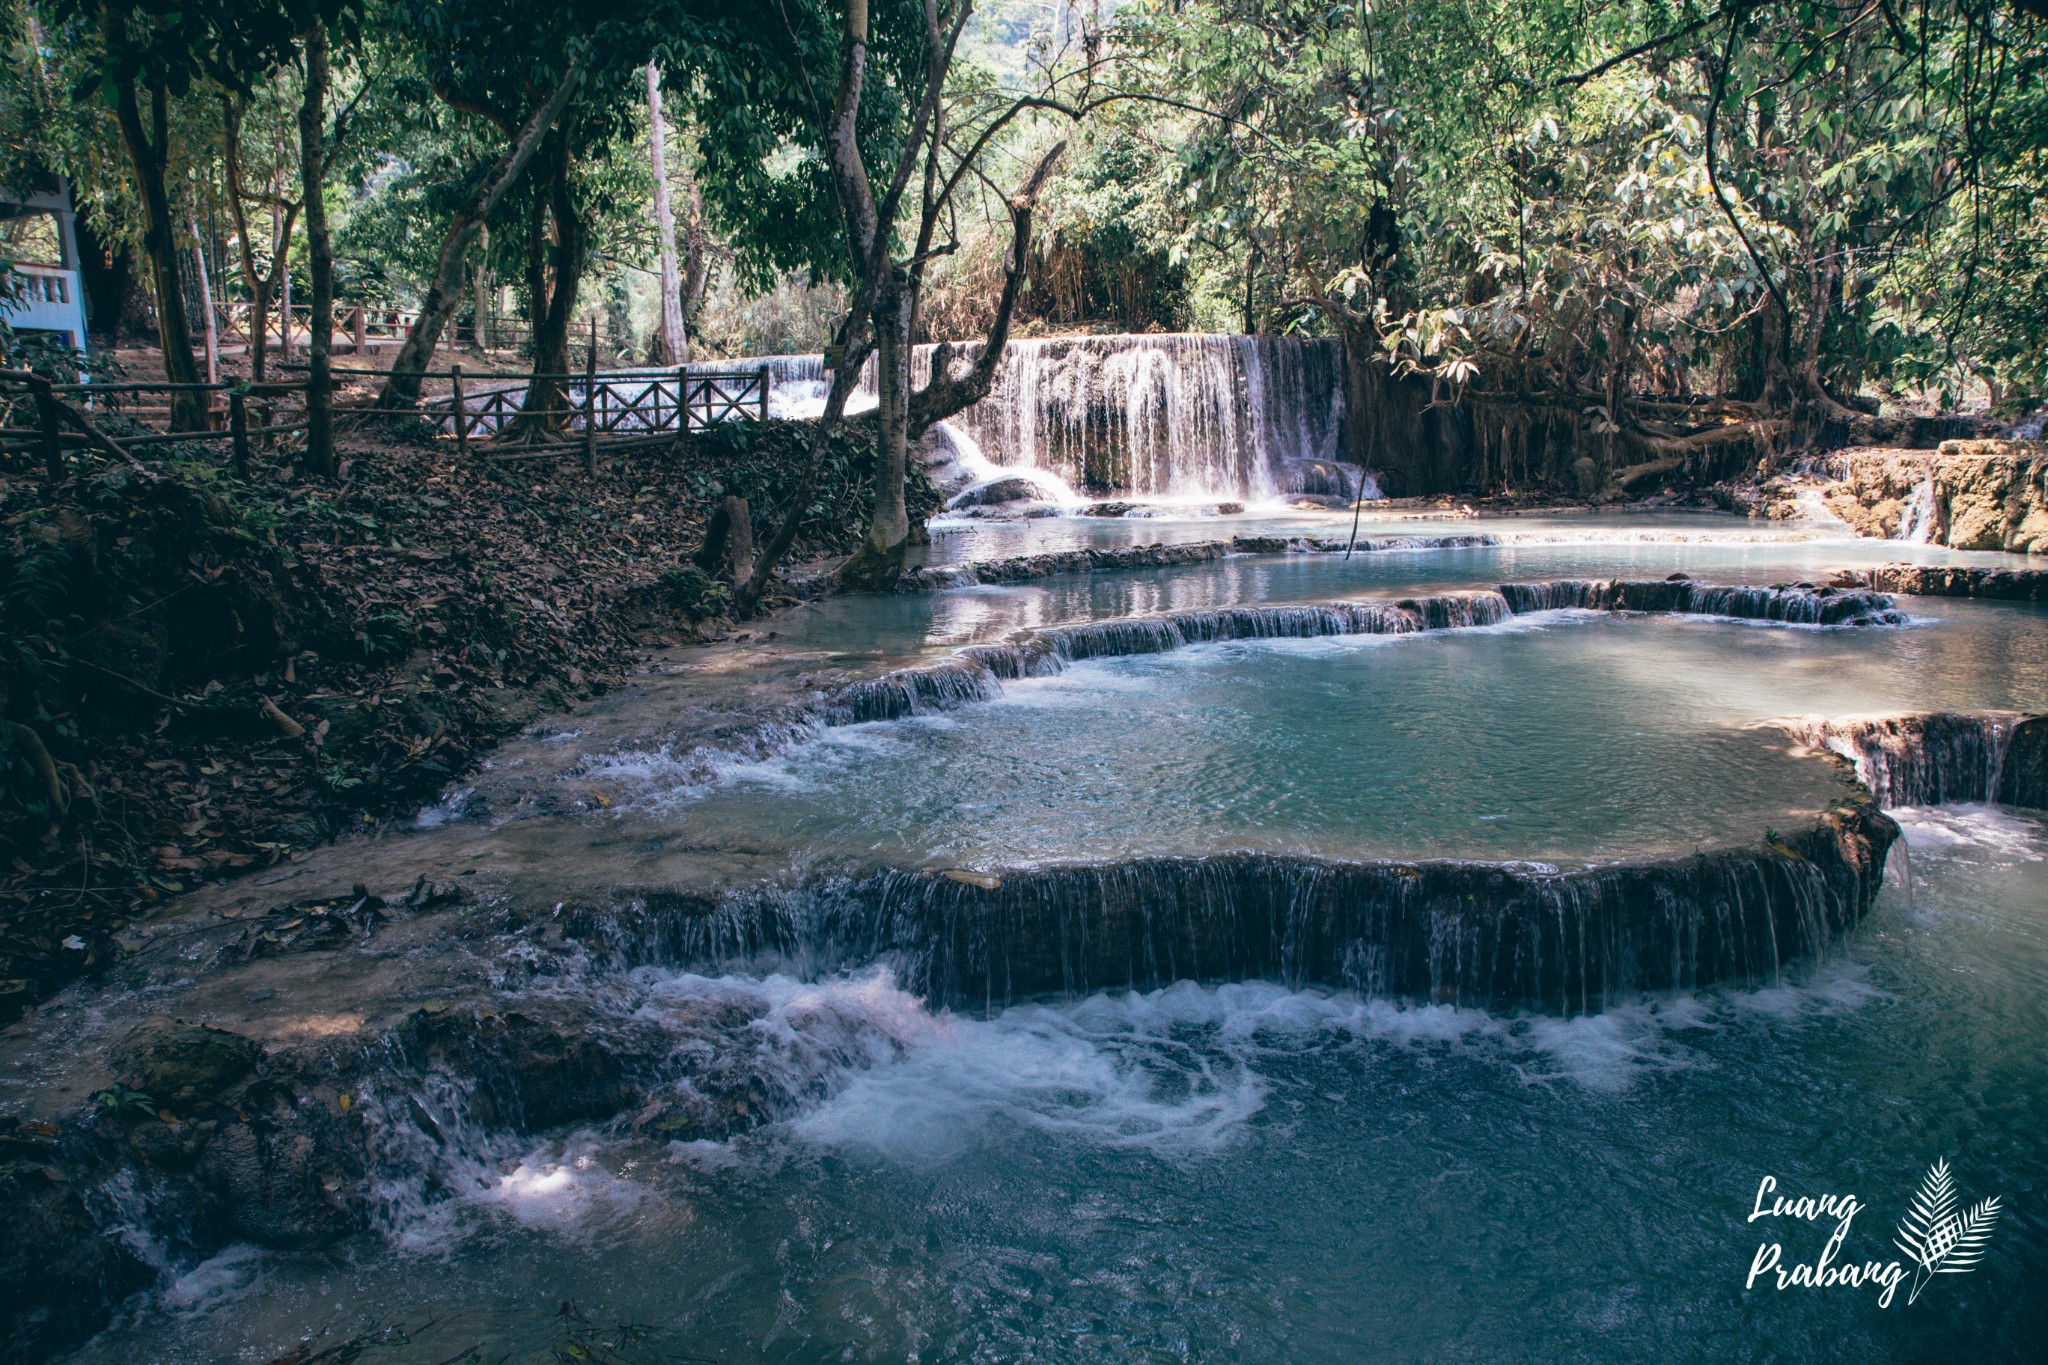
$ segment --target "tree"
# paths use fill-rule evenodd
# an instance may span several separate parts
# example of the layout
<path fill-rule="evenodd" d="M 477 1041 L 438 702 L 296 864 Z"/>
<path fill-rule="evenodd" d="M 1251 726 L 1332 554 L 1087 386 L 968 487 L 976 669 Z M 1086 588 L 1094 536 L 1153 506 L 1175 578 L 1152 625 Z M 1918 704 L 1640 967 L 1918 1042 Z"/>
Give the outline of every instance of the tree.
<path fill-rule="evenodd" d="M 1209 244 L 1241 239 L 1279 279 L 1289 325 L 1345 338 L 1353 458 L 1391 471 L 1397 492 L 1500 482 L 1572 482 L 1581 463 L 1610 488 L 1685 470 L 1723 475 L 1794 445 L 1885 431 L 1856 390 L 1869 381 L 1921 377 L 1964 333 L 1933 324 L 1971 292 L 1979 250 L 1907 285 L 1907 269 L 1941 241 L 1964 247 L 1947 226 L 2027 150 L 2044 35 L 2001 0 L 1928 0 L 1915 6 L 1625 4 L 1591 11 L 1490 0 L 1415 0 L 1333 9 L 1284 0 L 1129 11 L 1118 35 L 1128 81 L 1211 104 L 1228 118 L 1188 124 L 1183 191 L 1202 276 L 1243 275 L 1248 263 Z"/>
<path fill-rule="evenodd" d="M 1043 110 L 1078 119 L 1093 106 L 1058 99 L 1059 75 L 1038 93 L 1019 96 L 950 88 L 959 40 L 972 11 L 971 0 L 885 7 L 888 25 L 873 27 L 867 0 L 848 0 L 840 27 L 837 89 L 829 114 L 806 131 L 827 170 L 852 297 L 835 345 L 832 383 L 799 489 L 735 597 L 736 611 L 752 614 L 806 513 L 822 454 L 870 355 L 875 358 L 879 404 L 874 507 L 863 546 L 840 572 L 851 586 L 886 586 L 899 575 L 911 535 L 903 496 L 910 443 L 937 422 L 986 396 L 1001 360 L 1029 267 L 1032 215 L 1047 178 L 1065 148 L 1063 141 L 1042 152 L 1004 206 L 1013 234 L 1003 290 L 978 354 L 967 362 L 946 345 L 934 351 L 929 383 L 913 389 L 912 336 L 930 262 L 957 249 L 956 227 L 964 189 L 984 179 L 984 157 L 1027 111 Z M 948 122 L 948 95 L 979 95 L 966 118 Z"/>
<path fill-rule="evenodd" d="M 649 154 L 653 188 L 652 202 L 657 233 L 661 290 L 660 311 L 660 333 L 663 359 L 672 364 L 685 364 L 690 357 L 683 313 L 683 287 L 678 266 L 675 227 L 669 196 L 666 122 L 663 114 L 660 69 L 654 61 L 645 66 L 649 127 Z"/>
<path fill-rule="evenodd" d="M 436 266 L 418 313 L 392 363 L 392 371 L 377 401 L 381 409 L 409 409 L 417 405 L 422 379 L 441 336 L 461 302 L 465 261 L 469 248 L 510 187 L 522 176 L 547 134 L 572 101 L 586 74 L 580 56 L 571 58 L 546 95 L 542 97 L 483 175 L 476 180 L 445 228 Z"/>
<path fill-rule="evenodd" d="M 285 3 L 242 3 L 238 0 L 199 0 L 172 10 L 142 7 L 129 0 L 57 0 L 52 9 L 86 63 L 78 97 L 99 96 L 112 105 L 134 177 L 141 212 L 142 242 L 150 266 L 157 306 L 159 343 L 168 382 L 196 386 L 200 381 L 178 272 L 177 219 L 170 202 L 169 173 L 173 155 L 170 103 L 206 81 L 237 92 L 293 55 L 296 37 L 313 22 L 335 23 L 353 0 L 289 0 Z M 181 389 L 172 395 L 172 429 L 197 430 L 205 426 L 205 404 L 199 392 Z"/>

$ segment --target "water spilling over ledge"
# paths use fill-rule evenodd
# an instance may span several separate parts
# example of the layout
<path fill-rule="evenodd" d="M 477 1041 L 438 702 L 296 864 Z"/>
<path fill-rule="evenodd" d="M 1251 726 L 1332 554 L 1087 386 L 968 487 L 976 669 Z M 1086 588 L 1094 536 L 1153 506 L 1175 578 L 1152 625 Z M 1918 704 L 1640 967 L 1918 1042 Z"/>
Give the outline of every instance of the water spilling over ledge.
<path fill-rule="evenodd" d="M 1360 472 L 1340 462 L 1344 413 L 1341 345 L 1331 340 L 1185 333 L 1014 339 L 1007 344 L 988 397 L 945 424 L 998 471 L 1038 471 L 1078 490 L 1176 502 L 1222 498 L 1262 502 L 1297 493 L 1346 500 L 1359 492 Z M 821 410 L 826 382 L 820 356 L 792 354 L 742 362 L 770 373 L 783 411 L 795 416 Z M 920 344 L 913 353 L 913 383 L 928 383 L 935 348 Z M 868 363 L 856 402 L 874 402 L 874 366 Z M 954 347 L 956 364 L 971 363 L 979 346 Z"/>
<path fill-rule="evenodd" d="M 1208 562 L 1233 554 L 1380 552 L 1497 547 L 1502 543 L 1495 535 L 1469 535 L 1381 537 L 1350 542 L 1315 538 L 1236 537 L 1228 541 L 1204 541 L 1105 548 L 1093 547 L 1005 559 L 922 566 L 907 571 L 895 585 L 898 592 L 940 591 L 983 584 L 1011 583 L 1069 573 L 1152 567 Z"/>
<path fill-rule="evenodd" d="M 1877 805 L 1919 797 L 1880 781 L 1877 804 L 1852 796 L 1789 832 L 1757 830 L 1757 843 L 1566 870 L 1542 864 L 1334 859 L 1274 851 L 1006 866 L 958 872 L 853 869 L 811 874 L 771 890 L 716 897 L 624 890 L 577 922 L 617 965 L 652 963 L 714 971 L 789 971 L 809 977 L 889 961 L 907 986 L 937 1005 L 988 1011 L 1028 997 L 1156 986 L 1175 980 L 1270 979 L 1410 999 L 1577 1014 L 1640 992 L 1772 979 L 1787 962 L 1814 957 L 1871 906 L 1897 829 Z M 1824 629 L 1899 624 L 1906 619 L 1883 593 L 1810 586 L 1728 586 L 1666 580 L 1558 580 L 1393 600 L 1192 610 L 1042 629 L 839 688 L 813 714 L 817 725 L 850 725 L 944 712 L 1002 696 L 1005 682 L 1057 675 L 1076 662 L 1157 654 L 1220 641 L 1411 635 L 1499 626 L 1519 615 L 1566 610 L 1679 615 Z M 1981 799 L 1982 774 L 1956 780 L 1953 799 Z M 1935 771 L 1960 771 L 1946 750 L 1925 760 Z"/>
<path fill-rule="evenodd" d="M 1165 652 L 1192 644 L 1239 640 L 1406 634 L 1497 625 L 1516 615 L 1567 609 L 1709 616 L 1737 620 L 1812 626 L 1900 625 L 1907 620 L 1889 597 L 1876 592 L 1818 587 L 1705 586 L 1683 578 L 1671 580 L 1564 581 L 1502 585 L 1496 590 L 1442 594 L 1384 602 L 1342 602 L 1305 606 L 1244 606 L 1102 621 L 1030 632 L 1011 643 L 970 647 L 938 663 L 902 669 L 840 688 L 815 715 L 825 725 L 858 724 L 953 708 L 1001 695 L 1001 680 L 1048 676 L 1075 661 Z"/>
<path fill-rule="evenodd" d="M 1897 826 L 1869 805 L 1850 802 L 1762 846 L 1569 871 L 1533 864 L 1350 862 L 1260 853 L 949 874 L 892 871 L 815 881 L 795 889 L 717 899 L 648 895 L 640 912 L 581 915 L 570 931 L 588 936 L 617 967 L 656 964 L 713 972 L 790 971 L 807 977 L 891 961 L 902 983 L 936 1006 L 990 1012 L 1024 999 L 1154 987 L 1177 981 L 1267 980 L 1348 989 L 1372 996 L 1576 1014 L 1637 994 L 1728 981 L 1772 981 L 1787 963 L 1816 956 L 1871 906 Z"/>
<path fill-rule="evenodd" d="M 1854 763 L 1859 779 L 1885 808 L 1984 802 L 2048 810 L 2048 719 L 2003 715 L 1932 714 L 1791 722 L 1784 727 L 1802 742 L 1840 754 Z"/>

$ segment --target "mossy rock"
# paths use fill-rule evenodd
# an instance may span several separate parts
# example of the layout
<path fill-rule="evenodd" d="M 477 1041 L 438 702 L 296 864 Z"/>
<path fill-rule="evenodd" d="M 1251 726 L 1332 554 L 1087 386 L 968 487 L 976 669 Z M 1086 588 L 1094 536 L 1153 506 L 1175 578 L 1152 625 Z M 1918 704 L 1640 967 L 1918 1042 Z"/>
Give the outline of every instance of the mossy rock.
<path fill-rule="evenodd" d="M 159 1105 L 175 1107 L 205 1102 L 222 1094 L 253 1071 L 262 1051 L 251 1039 L 222 1029 L 159 1017 L 141 1023 L 113 1051 L 109 1059 L 117 1075 L 131 1078 L 133 1088 L 149 1095 Z"/>

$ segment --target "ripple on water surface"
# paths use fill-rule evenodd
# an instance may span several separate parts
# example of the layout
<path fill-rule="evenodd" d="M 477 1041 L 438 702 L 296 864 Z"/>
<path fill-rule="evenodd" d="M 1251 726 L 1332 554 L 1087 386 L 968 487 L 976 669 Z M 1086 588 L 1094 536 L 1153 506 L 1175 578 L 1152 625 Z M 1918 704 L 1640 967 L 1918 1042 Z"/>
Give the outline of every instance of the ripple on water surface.
<path fill-rule="evenodd" d="M 633 808 L 624 819 L 699 844 L 779 838 L 801 848 L 907 863 L 992 863 L 1258 848 L 1351 856 L 1602 859 L 1751 840 L 1812 815 L 1844 790 L 1833 763 L 1793 756 L 1787 736 L 1754 720 L 1809 709 L 1804 649 L 1842 657 L 1889 646 L 1873 636 L 1776 629 L 1563 612 L 1443 635 L 1233 643 L 1078 665 L 1055 677 L 1006 683 L 1000 699 L 935 716 L 831 730 L 766 762 L 732 765 L 716 787 L 665 788 L 656 773 L 611 759 Z"/>
<path fill-rule="evenodd" d="M 1806 1361 L 1955 1353 L 2019 1359 L 2048 1327 L 2034 1282 L 2048 1265 L 2048 1244 L 2033 1219 L 2009 1219 L 1974 1276 L 1947 1277 L 1908 1311 L 1861 1292 L 1743 1291 L 1759 1229 L 1745 1221 L 1761 1174 L 1791 1193 L 1853 1193 L 1866 1205 L 1844 1250 L 1879 1257 L 1926 1163 L 1949 1154 L 1967 1191 L 2024 1206 L 2048 1179 L 2048 1098 L 2038 1086 L 2048 842 L 2039 823 L 2004 812 L 1906 812 L 1915 847 L 1913 909 L 1892 891 L 1848 954 L 1769 989 L 1661 997 L 1573 1021 L 1381 1002 L 1257 983 L 1104 995 L 973 1019 L 931 1013 L 874 970 L 823 983 L 641 972 L 614 986 L 620 1011 L 664 1010 L 712 995 L 760 1011 L 742 1031 L 793 1105 L 785 1119 L 730 1142 L 669 1144 L 598 1133 L 508 1146 L 472 1168 L 476 1190 L 428 1211 L 409 1251 L 366 1240 L 337 1260 L 267 1261 L 234 1252 L 181 1281 L 173 1301 L 88 1350 L 86 1360 L 262 1358 L 309 1328 L 439 1319 L 408 1359 L 439 1361 L 473 1342 L 533 1354 L 560 1340 L 554 1309 L 567 1298 L 598 1322 L 643 1322 L 674 1352 L 769 1361 L 943 1359 L 1648 1359 L 1710 1354 Z M 1827 1228 L 1793 1223 L 1769 1231 L 1802 1259 L 1818 1253 Z"/>

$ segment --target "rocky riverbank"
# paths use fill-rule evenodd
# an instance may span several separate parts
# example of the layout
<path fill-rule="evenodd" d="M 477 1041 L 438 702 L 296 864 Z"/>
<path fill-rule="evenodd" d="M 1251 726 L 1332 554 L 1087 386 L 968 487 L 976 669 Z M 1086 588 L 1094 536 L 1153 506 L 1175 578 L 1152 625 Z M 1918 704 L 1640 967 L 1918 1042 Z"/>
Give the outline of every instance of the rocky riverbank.
<path fill-rule="evenodd" d="M 1840 482 L 1823 490 L 1824 504 L 1863 535 L 1878 538 L 1919 540 L 1956 549 L 2048 554 L 2048 443 L 2034 441 L 1976 440 L 1943 442 L 1937 450 L 1858 449 L 1841 452 L 1829 461 Z"/>

